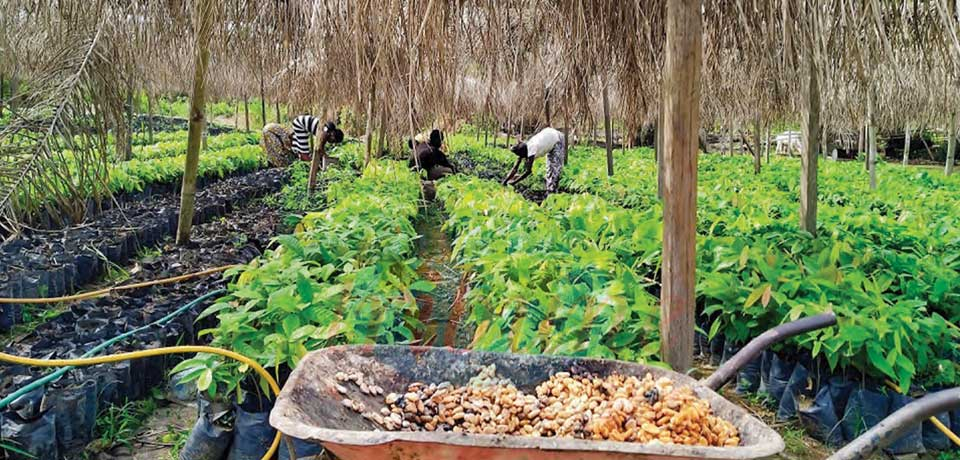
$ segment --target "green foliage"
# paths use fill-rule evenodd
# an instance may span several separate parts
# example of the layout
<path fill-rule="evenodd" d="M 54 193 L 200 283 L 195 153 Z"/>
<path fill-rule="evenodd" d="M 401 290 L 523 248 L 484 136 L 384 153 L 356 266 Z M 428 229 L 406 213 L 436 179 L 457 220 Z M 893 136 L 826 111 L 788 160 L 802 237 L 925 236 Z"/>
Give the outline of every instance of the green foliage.
<path fill-rule="evenodd" d="M 95 451 L 105 451 L 120 446 L 131 448 L 136 435 L 145 422 L 157 409 L 157 399 L 152 396 L 143 400 L 134 402 L 127 402 L 120 406 L 112 405 L 103 410 L 97 417 L 95 425 L 98 438 L 88 449 Z"/>
<path fill-rule="evenodd" d="M 832 366 L 858 369 L 874 377 L 891 379 L 906 389 L 914 379 L 945 385 L 960 383 L 960 348 L 960 234 L 960 176 L 945 177 L 941 174 L 889 164 L 878 164 L 879 189 L 870 192 L 862 164 L 851 162 L 821 162 L 819 176 L 819 238 L 815 238 L 799 229 L 799 161 L 781 158 L 766 166 L 760 176 L 752 174 L 752 158 L 700 155 L 698 171 L 698 304 L 709 321 L 711 334 L 721 333 L 727 338 L 741 343 L 782 322 L 832 309 L 839 317 L 840 328 L 809 333 L 786 344 L 825 357 Z M 602 197 L 609 202 L 642 212 L 635 217 L 662 225 L 656 189 L 656 164 L 652 150 L 645 148 L 616 151 L 614 177 L 606 177 L 604 149 L 573 146 L 561 182 L 561 188 Z M 482 159 L 484 166 L 505 171 L 514 161 L 507 149 L 483 148 L 471 136 L 455 135 L 449 141 L 456 158 Z M 533 180 L 538 181 L 544 166 L 538 165 Z"/>
<path fill-rule="evenodd" d="M 457 236 L 452 255 L 465 272 L 473 275 L 467 303 L 471 308 L 467 321 L 476 327 L 472 347 L 488 350 L 592 356 L 632 360 L 654 361 L 659 351 L 656 299 L 644 290 L 651 283 L 643 276 L 653 269 L 660 247 L 657 225 L 633 212 L 610 205 L 599 197 L 554 195 L 541 207 L 490 181 L 457 177 L 441 183 L 437 192 L 450 216 L 446 226 Z"/>
<path fill-rule="evenodd" d="M 332 183 L 326 193 L 331 207 L 325 211 L 307 214 L 297 227 L 298 233 L 277 237 L 278 247 L 232 273 L 237 276 L 228 295 L 205 311 L 200 318 L 216 314 L 218 326 L 200 333 L 212 336 L 212 345 L 230 349 L 252 358 L 267 368 L 294 367 L 307 351 L 343 343 L 395 343 L 413 340 L 415 331 L 422 327 L 417 317 L 417 305 L 411 290 L 428 290 L 433 287 L 415 271 L 421 262 L 415 257 L 416 232 L 411 221 L 418 215 L 419 183 L 417 177 L 400 162 L 380 162 L 367 168 L 359 179 Z M 189 370 L 185 380 L 196 380 L 199 387 L 213 396 L 234 392 L 249 369 L 215 357 L 199 356 L 181 364 L 174 371 Z"/>
<path fill-rule="evenodd" d="M 138 146 L 133 149 L 134 159 L 145 160 L 185 155 L 187 148 L 187 138 L 184 134 L 182 139 L 178 138 L 162 141 L 158 141 L 154 144 Z M 206 150 L 201 150 L 201 155 L 211 152 L 223 150 L 227 148 L 249 145 L 255 145 L 259 143 L 260 134 L 254 133 L 237 132 L 208 137 Z M 186 133 L 186 131 L 177 131 L 178 137 L 180 133 Z"/>
<path fill-rule="evenodd" d="M 177 180 L 182 177 L 186 154 L 178 156 L 143 160 L 136 159 L 120 163 L 110 169 L 109 187 L 113 193 L 142 191 L 146 185 L 164 183 Z M 198 177 L 223 177 L 232 173 L 252 171 L 266 166 L 266 161 L 261 147 L 257 145 L 245 145 L 202 154 L 199 159 Z"/>

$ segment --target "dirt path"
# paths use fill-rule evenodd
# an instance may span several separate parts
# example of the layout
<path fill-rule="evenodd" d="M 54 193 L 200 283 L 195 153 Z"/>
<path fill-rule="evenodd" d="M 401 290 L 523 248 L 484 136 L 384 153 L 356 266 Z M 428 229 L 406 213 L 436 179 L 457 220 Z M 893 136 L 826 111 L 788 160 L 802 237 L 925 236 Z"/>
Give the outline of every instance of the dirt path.
<path fill-rule="evenodd" d="M 455 300 L 462 298 L 461 275 L 450 263 L 452 244 L 450 237 L 442 228 L 445 218 L 436 200 L 425 203 L 425 208 L 415 225 L 420 238 L 417 243 L 418 256 L 423 262 L 417 271 L 425 278 L 434 283 L 436 287 L 432 293 L 418 296 L 418 302 L 420 310 L 420 319 L 426 326 L 426 330 L 420 338 L 424 343 L 436 345 L 454 345 L 453 340 L 456 336 L 457 324 L 463 311 L 462 306 L 454 308 Z"/>

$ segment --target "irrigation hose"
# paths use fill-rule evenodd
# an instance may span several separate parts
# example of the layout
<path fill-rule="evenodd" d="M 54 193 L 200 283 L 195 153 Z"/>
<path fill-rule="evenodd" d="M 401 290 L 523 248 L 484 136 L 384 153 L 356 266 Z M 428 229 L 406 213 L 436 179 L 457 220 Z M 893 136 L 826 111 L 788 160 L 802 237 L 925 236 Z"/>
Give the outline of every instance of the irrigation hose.
<path fill-rule="evenodd" d="M 935 417 L 930 417 L 928 420 L 948 438 L 952 441 L 955 445 L 960 446 L 960 437 L 944 425 Z M 890 388 L 899 393 L 903 394 L 902 390 L 899 386 L 892 382 L 888 380 L 884 381 Z"/>
<path fill-rule="evenodd" d="M 84 353 L 81 358 L 91 357 L 110 346 L 124 339 L 154 326 L 163 326 L 201 302 L 209 298 L 220 295 L 226 292 L 222 289 L 220 290 L 212 291 L 199 297 L 179 308 L 167 315 L 151 323 L 132 330 L 105 341 Z M 22 396 L 40 387 L 57 380 L 74 367 L 68 366 L 59 369 L 22 387 L 0 400 L 0 411 Z"/>
<path fill-rule="evenodd" d="M 138 289 L 158 285 L 171 284 L 198 277 L 225 271 L 238 265 L 227 265 L 182 275 L 155 280 L 110 287 L 94 291 L 66 296 L 45 298 L 0 298 L 0 304 L 40 304 L 66 302 L 81 300 L 106 296 L 116 292 Z"/>
<path fill-rule="evenodd" d="M 275 395 L 279 395 L 280 391 L 279 385 L 267 371 L 254 360 L 229 350 L 206 346 L 174 346 L 94 357 L 71 359 L 38 359 L 21 357 L 0 352 L 0 361 L 29 366 L 42 367 L 87 366 L 172 354 L 187 354 L 204 353 L 220 355 L 240 362 L 247 365 L 268 382 L 269 386 Z M 283 434 L 278 431 L 269 449 L 261 460 L 270 460 L 277 451 Z"/>

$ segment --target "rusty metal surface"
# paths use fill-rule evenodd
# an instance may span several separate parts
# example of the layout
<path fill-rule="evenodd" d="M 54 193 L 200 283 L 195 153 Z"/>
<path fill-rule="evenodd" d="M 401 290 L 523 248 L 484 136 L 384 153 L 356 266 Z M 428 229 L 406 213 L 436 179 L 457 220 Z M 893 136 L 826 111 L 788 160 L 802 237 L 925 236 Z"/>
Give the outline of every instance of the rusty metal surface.
<path fill-rule="evenodd" d="M 321 443 L 344 460 L 395 459 L 579 459 L 723 459 L 734 460 L 764 458 L 779 453 L 784 447 L 781 436 L 745 411 L 689 377 L 662 369 L 624 362 L 542 355 L 521 355 L 478 352 L 444 348 L 394 346 L 340 346 L 312 352 L 301 361 L 285 385 L 270 416 L 270 423 L 283 433 L 302 439 Z M 463 385 L 483 367 L 495 363 L 498 374 L 511 380 L 521 390 L 530 391 L 552 374 L 577 369 L 601 375 L 615 373 L 642 376 L 649 372 L 656 377 L 667 376 L 680 385 L 691 386 L 698 396 L 709 401 L 716 414 L 737 426 L 741 433 L 742 446 L 733 448 L 704 447 L 583 440 L 570 438 L 464 434 L 448 432 L 394 432 L 378 431 L 378 426 L 342 405 L 343 396 L 336 391 L 335 373 L 360 371 L 387 392 L 403 392 L 408 384 L 417 381 L 428 383 L 447 381 Z M 383 406 L 382 397 L 360 396 L 358 392 L 350 398 L 363 402 L 370 409 Z"/>

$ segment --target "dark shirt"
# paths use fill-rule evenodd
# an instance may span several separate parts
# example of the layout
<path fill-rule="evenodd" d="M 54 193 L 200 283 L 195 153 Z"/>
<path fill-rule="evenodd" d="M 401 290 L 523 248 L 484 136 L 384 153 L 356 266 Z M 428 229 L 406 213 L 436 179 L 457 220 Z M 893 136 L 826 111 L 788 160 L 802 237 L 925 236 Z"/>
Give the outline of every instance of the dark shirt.
<path fill-rule="evenodd" d="M 435 166 L 443 166 L 454 169 L 445 154 L 438 148 L 434 147 L 427 143 L 420 143 L 415 148 L 415 153 L 417 156 L 421 169 L 428 171 Z M 411 158 L 409 162 L 409 168 L 415 168 L 416 164 L 415 160 Z"/>

